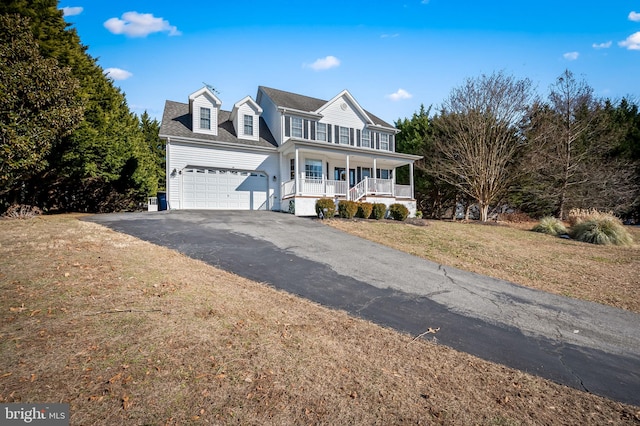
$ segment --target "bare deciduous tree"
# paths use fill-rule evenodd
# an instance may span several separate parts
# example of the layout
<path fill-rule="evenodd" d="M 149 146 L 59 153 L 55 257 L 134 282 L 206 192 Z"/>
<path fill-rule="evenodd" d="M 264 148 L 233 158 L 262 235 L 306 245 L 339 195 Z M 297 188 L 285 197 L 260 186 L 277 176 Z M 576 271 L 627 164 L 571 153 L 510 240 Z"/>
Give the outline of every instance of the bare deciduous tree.
<path fill-rule="evenodd" d="M 490 204 L 499 200 L 517 177 L 519 171 L 516 166 L 523 148 L 526 143 L 521 131 L 521 125 L 533 98 L 532 82 L 527 79 L 518 80 L 501 72 L 472 79 L 467 79 L 462 86 L 454 88 L 444 103 L 439 116 L 434 119 L 434 126 L 436 133 L 434 145 L 435 153 L 430 170 L 432 174 L 454 186 L 468 196 L 476 200 L 479 206 L 481 221 L 487 221 Z"/>
<path fill-rule="evenodd" d="M 612 153 L 620 141 L 620 133 L 613 122 L 611 112 L 593 97 L 591 88 L 586 82 L 576 80 L 570 71 L 566 70 L 556 81 L 551 88 L 547 104 L 537 104 L 532 110 L 529 135 L 531 144 L 526 163 L 533 179 L 537 184 L 537 197 L 548 201 L 555 209 L 556 218 L 565 218 L 570 208 L 596 208 L 604 210 L 614 210 L 628 206 L 634 194 L 633 175 L 633 165 L 627 160 Z"/>

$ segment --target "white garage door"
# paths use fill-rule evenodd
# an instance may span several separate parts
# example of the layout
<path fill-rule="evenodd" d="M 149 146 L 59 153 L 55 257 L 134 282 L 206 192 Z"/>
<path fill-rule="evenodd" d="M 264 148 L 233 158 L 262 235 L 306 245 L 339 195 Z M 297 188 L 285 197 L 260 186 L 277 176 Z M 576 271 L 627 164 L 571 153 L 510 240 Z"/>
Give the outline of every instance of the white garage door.
<path fill-rule="evenodd" d="M 185 168 L 182 176 L 184 209 L 218 209 L 241 210 L 267 210 L 267 177 L 264 173 L 207 168 Z"/>

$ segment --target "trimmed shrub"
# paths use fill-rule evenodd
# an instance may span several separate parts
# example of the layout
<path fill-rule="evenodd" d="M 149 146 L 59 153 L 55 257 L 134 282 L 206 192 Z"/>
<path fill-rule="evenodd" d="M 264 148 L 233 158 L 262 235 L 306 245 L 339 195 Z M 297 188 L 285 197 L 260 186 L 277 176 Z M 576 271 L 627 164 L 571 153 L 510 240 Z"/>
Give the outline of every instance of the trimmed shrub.
<path fill-rule="evenodd" d="M 541 219 L 539 223 L 531 230 L 535 232 L 543 233 L 555 236 L 566 234 L 568 233 L 567 229 L 561 221 L 554 217 L 548 216 Z"/>
<path fill-rule="evenodd" d="M 331 218 L 335 215 L 336 209 L 335 203 L 332 199 L 328 198 L 321 198 L 316 201 L 315 207 L 316 213 L 318 217 L 327 218 Z M 322 211 L 322 217 L 321 213 Z"/>
<path fill-rule="evenodd" d="M 356 216 L 357 217 L 367 219 L 370 217 L 373 209 L 373 204 L 366 202 L 362 202 L 358 203 L 358 210 Z"/>
<path fill-rule="evenodd" d="M 373 203 L 372 206 L 372 212 L 370 218 L 378 220 L 383 219 L 385 216 L 387 208 L 385 204 L 381 203 Z"/>
<path fill-rule="evenodd" d="M 423 212 L 419 210 L 417 210 L 415 216 L 416 218 L 421 219 L 423 216 Z"/>
<path fill-rule="evenodd" d="M 570 230 L 571 237 L 579 241 L 595 244 L 606 245 L 631 245 L 633 241 L 631 236 L 619 219 L 612 215 L 600 214 L 600 217 L 594 218 L 576 223 Z"/>
<path fill-rule="evenodd" d="M 389 206 L 389 213 L 391 217 L 395 220 L 400 221 L 405 221 L 409 214 L 409 210 L 408 209 L 405 205 L 398 203 L 394 203 Z"/>
<path fill-rule="evenodd" d="M 352 201 L 343 200 L 338 203 L 338 214 L 340 218 L 350 219 L 354 217 L 358 210 L 358 206 L 356 202 Z"/>

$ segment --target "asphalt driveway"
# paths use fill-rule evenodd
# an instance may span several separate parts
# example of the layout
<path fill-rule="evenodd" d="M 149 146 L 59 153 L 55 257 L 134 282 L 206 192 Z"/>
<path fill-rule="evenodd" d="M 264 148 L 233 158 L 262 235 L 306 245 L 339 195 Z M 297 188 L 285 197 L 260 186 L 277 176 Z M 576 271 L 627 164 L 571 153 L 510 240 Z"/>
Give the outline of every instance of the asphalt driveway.
<path fill-rule="evenodd" d="M 431 262 L 341 232 L 313 220 L 275 212 L 173 211 L 98 215 L 85 219 L 172 249 L 239 275 L 309 299 L 329 307 L 345 310 L 356 316 L 417 336 L 432 328 L 439 328 L 438 334 L 426 334 L 426 338 L 485 359 L 512 367 L 576 388 L 623 402 L 640 405 L 640 315 L 607 306 L 557 296 Z"/>

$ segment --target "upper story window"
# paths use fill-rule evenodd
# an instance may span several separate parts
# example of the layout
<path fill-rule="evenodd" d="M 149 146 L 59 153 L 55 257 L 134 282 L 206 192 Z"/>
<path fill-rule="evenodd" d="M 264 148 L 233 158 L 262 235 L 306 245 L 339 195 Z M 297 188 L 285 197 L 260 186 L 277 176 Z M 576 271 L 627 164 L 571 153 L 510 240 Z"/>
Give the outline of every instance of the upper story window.
<path fill-rule="evenodd" d="M 349 128 L 344 127 L 340 127 L 339 132 L 339 143 L 349 145 L 350 143 L 349 132 Z"/>
<path fill-rule="evenodd" d="M 249 115 L 244 115 L 244 135 L 251 136 L 253 135 L 253 116 Z"/>
<path fill-rule="evenodd" d="M 327 124 L 325 123 L 317 123 L 316 134 L 316 140 L 323 141 L 327 141 Z"/>
<path fill-rule="evenodd" d="M 361 140 L 361 146 L 363 147 L 367 147 L 367 148 L 371 147 L 371 132 L 368 130 L 364 130 L 362 131 Z"/>
<path fill-rule="evenodd" d="M 389 150 L 389 135 L 387 134 L 381 133 L 380 136 L 380 149 L 383 150 Z"/>
<path fill-rule="evenodd" d="M 301 138 L 303 137 L 303 119 L 299 117 L 292 117 L 291 121 L 292 125 L 292 137 L 296 137 Z"/>
<path fill-rule="evenodd" d="M 211 112 L 210 108 L 200 107 L 200 128 L 210 130 L 211 128 Z"/>
<path fill-rule="evenodd" d="M 305 162 L 305 178 L 310 179 L 322 179 L 323 174 L 322 165 L 322 160 L 306 159 Z"/>

